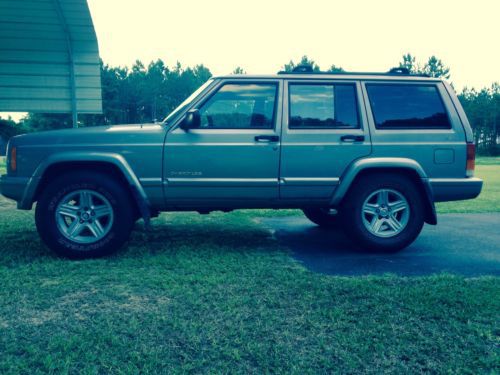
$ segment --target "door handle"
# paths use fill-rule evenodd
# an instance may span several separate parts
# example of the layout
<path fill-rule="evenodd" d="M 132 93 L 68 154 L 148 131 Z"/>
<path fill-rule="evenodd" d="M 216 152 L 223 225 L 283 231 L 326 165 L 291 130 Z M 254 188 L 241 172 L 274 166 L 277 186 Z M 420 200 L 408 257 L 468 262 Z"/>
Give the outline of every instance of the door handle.
<path fill-rule="evenodd" d="M 341 141 L 344 142 L 363 142 L 365 139 L 366 138 L 362 135 L 345 135 L 341 137 Z"/>
<path fill-rule="evenodd" d="M 266 143 L 277 142 L 279 141 L 279 136 L 273 135 L 258 135 L 260 136 L 255 136 L 255 138 L 254 138 L 256 142 L 262 142 Z"/>

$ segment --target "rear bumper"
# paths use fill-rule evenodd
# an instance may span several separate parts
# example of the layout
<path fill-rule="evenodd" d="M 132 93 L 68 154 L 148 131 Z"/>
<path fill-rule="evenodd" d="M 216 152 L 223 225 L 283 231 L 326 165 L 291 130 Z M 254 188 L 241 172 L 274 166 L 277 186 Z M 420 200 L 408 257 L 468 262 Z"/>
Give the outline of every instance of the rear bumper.
<path fill-rule="evenodd" d="M 24 177 L 16 177 L 5 175 L 0 176 L 0 193 L 4 196 L 10 199 L 14 200 L 18 202 L 18 208 L 23 209 L 31 209 L 32 202 L 27 199 L 27 193 L 26 195 L 27 188 L 30 183 L 30 178 Z"/>
<path fill-rule="evenodd" d="M 437 178 L 433 179 L 428 179 L 433 192 L 433 197 L 435 202 L 451 201 L 472 199 L 477 197 L 480 193 L 482 189 L 483 181 L 478 178 L 464 178 L 460 179 L 448 178 Z"/>

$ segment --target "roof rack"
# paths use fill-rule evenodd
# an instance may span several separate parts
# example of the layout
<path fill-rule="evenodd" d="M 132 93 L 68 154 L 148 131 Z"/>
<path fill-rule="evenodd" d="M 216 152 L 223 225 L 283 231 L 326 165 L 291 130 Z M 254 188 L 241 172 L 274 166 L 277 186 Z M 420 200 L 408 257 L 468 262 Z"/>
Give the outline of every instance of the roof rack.
<path fill-rule="evenodd" d="M 388 72 L 344 72 L 346 71 L 338 72 L 333 72 L 315 71 L 311 65 L 304 64 L 296 66 L 292 71 L 279 71 L 278 74 L 323 74 L 346 75 L 368 75 L 385 76 L 389 75 L 392 76 L 396 75 L 403 76 L 429 77 L 431 76 L 424 74 L 417 74 L 411 73 L 408 68 L 400 67 L 391 68 Z"/>

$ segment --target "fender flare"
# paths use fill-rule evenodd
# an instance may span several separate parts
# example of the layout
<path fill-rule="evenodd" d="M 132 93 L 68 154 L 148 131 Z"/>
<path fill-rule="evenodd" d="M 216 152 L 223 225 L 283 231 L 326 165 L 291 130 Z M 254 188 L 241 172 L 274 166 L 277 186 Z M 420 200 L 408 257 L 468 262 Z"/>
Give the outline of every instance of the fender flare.
<path fill-rule="evenodd" d="M 149 220 L 151 216 L 150 202 L 139 180 L 126 160 L 119 154 L 114 153 L 84 152 L 61 152 L 52 154 L 43 160 L 36 169 L 29 181 L 20 204 L 21 208 L 30 209 L 33 203 L 34 196 L 45 173 L 50 167 L 60 163 L 81 162 L 98 162 L 111 164 L 118 168 L 127 181 L 138 206 L 141 215 L 146 223 L 149 224 Z"/>
<path fill-rule="evenodd" d="M 422 190 L 426 199 L 425 204 L 427 213 L 426 216 L 426 222 L 433 225 L 437 224 L 437 218 L 433 196 L 433 191 L 426 173 L 418 162 L 412 159 L 395 157 L 388 157 L 386 158 L 365 158 L 354 161 L 347 169 L 342 176 L 339 184 L 335 190 L 331 199 L 330 204 L 333 208 L 339 206 L 346 195 L 358 175 L 363 171 L 374 169 L 382 169 L 386 170 L 397 169 L 405 169 L 415 172 L 418 176 L 421 183 Z"/>

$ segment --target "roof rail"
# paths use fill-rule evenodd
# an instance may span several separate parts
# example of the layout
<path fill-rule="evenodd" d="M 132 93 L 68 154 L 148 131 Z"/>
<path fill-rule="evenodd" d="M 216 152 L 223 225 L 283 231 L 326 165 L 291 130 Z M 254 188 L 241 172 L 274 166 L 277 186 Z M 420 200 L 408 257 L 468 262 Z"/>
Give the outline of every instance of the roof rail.
<path fill-rule="evenodd" d="M 299 65 L 292 69 L 292 72 L 295 73 L 313 73 L 314 71 L 312 65 L 306 64 L 301 64 L 303 65 Z"/>
<path fill-rule="evenodd" d="M 400 67 L 391 68 L 388 72 L 344 72 L 346 71 L 338 72 L 333 72 L 315 71 L 311 65 L 303 64 L 304 65 L 299 65 L 292 69 L 292 71 L 279 71 L 278 74 L 324 74 L 347 75 L 374 75 L 378 76 L 395 75 L 423 77 L 431 77 L 427 74 L 419 74 L 411 73 L 408 68 Z"/>
<path fill-rule="evenodd" d="M 391 68 L 388 73 L 391 74 L 397 74 L 406 75 L 410 75 L 410 71 L 408 68 L 402 67 L 393 67 L 395 68 Z"/>

